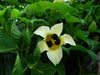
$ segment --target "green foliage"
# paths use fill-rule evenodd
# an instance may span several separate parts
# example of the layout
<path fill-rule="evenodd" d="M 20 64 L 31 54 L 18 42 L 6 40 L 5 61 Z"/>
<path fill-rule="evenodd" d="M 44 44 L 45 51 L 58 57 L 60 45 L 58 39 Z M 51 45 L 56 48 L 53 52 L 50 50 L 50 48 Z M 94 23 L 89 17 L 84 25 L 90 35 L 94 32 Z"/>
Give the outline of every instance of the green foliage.
<path fill-rule="evenodd" d="M 20 42 L 19 41 L 21 38 L 21 33 L 18 29 L 15 23 L 13 22 L 12 26 L 11 27 L 11 32 L 12 36 L 16 42 Z"/>
<path fill-rule="evenodd" d="M 94 22 L 96 21 L 92 21 L 92 22 L 89 27 L 88 29 L 89 33 L 90 31 L 91 33 L 96 31 L 97 27 L 96 23 Z"/>
<path fill-rule="evenodd" d="M 38 74 L 36 75 L 41 75 L 39 74 L 44 75 L 55 75 L 53 74 L 58 73 L 60 75 L 65 75 L 65 68 L 63 64 L 62 63 L 56 66 L 56 67 L 52 64 L 51 63 L 45 64 L 40 62 L 38 63 L 36 68 L 31 70 L 32 72 L 32 74 L 30 75 Z"/>
<path fill-rule="evenodd" d="M 65 70 L 65 68 L 63 64 L 62 63 L 56 66 L 56 71 L 57 71 L 59 75 L 66 75 Z"/>
<path fill-rule="evenodd" d="M 12 71 L 12 75 L 23 75 L 23 69 L 21 59 L 19 55 L 18 53 L 16 59 L 13 70 Z"/>
<path fill-rule="evenodd" d="M 60 75 L 64 75 L 68 74 L 69 75 L 96 75 L 97 69 L 97 68 L 94 64 L 98 63 L 97 62 L 97 57 L 96 53 L 98 53 L 100 49 L 100 22 L 99 24 L 100 18 L 100 1 L 92 0 L 75 0 L 67 1 L 66 3 L 56 2 L 54 4 L 53 0 L 1 0 L 0 3 L 0 75 L 6 75 L 6 73 L 11 74 L 11 69 L 12 71 L 12 75 Z M 68 34 L 72 36 L 76 43 L 76 46 L 67 47 L 70 45 L 66 44 L 65 46 L 62 46 L 63 52 L 63 57 L 61 61 L 58 65 L 55 66 L 51 63 L 50 62 L 45 53 L 41 53 L 39 47 L 38 48 L 38 43 L 41 39 L 41 37 L 37 36 L 33 33 L 38 27 L 43 26 L 47 26 L 51 27 L 55 24 L 60 23 L 62 22 L 64 24 L 62 34 Z M 10 56 L 12 57 L 8 59 L 12 59 L 11 62 L 7 63 L 7 56 L 11 55 Z M 92 61 L 94 62 L 93 65 L 90 64 Z M 91 66 L 89 67 L 91 68 L 87 68 L 88 66 L 87 65 Z M 17 56 L 15 55 L 17 51 Z M 70 59 L 73 58 L 73 57 L 74 54 L 74 59 Z M 6 64 L 7 66 L 2 66 Z M 15 58 L 14 56 L 16 56 L 16 57 L 16 61 Z M 4 56 L 3 58 L 1 57 Z M 74 64 L 72 63 L 75 62 Z M 12 68 L 13 65 L 13 70 Z M 6 70 L 3 69 L 5 68 Z"/>
<path fill-rule="evenodd" d="M 78 46 L 73 47 L 75 46 L 69 48 L 69 49 L 64 48 L 66 47 L 62 47 L 64 50 L 65 51 L 69 54 L 70 52 L 70 50 L 74 50 L 84 52 L 90 55 L 94 62 L 96 63 L 97 57 L 97 55 L 91 50 L 89 50 L 80 45 L 76 45 Z"/>
<path fill-rule="evenodd" d="M 17 9 L 12 9 L 11 12 L 11 18 L 21 17 L 19 16 L 21 16 L 21 12 Z"/>
<path fill-rule="evenodd" d="M 86 37 L 83 31 L 81 30 L 77 30 L 75 33 L 77 38 L 82 40 L 86 42 Z"/>
<path fill-rule="evenodd" d="M 9 35 L 1 34 L 0 35 L 0 53 L 10 51 L 17 49 L 17 45 L 12 39 Z"/>
<path fill-rule="evenodd" d="M 26 10 L 30 9 L 32 9 L 25 13 L 30 14 L 31 11 L 33 11 L 31 12 L 37 16 L 42 18 L 42 16 L 46 16 L 45 17 L 43 17 L 47 19 L 47 17 L 49 21 L 50 19 L 50 23 L 51 22 L 55 21 L 54 22 L 60 19 L 64 19 L 68 22 L 80 22 L 80 20 L 76 17 L 72 15 L 76 15 L 77 17 L 78 13 L 77 15 L 77 10 L 72 7 L 69 6 L 65 4 L 57 2 L 56 3 L 46 2 L 39 2 L 36 4 L 31 4 L 29 8 L 27 5 Z"/>
<path fill-rule="evenodd" d="M 33 53 L 33 56 L 35 61 L 39 61 L 40 57 L 41 57 L 40 52 L 38 45 L 37 45 Z"/>
<path fill-rule="evenodd" d="M 6 21 L 7 20 L 10 18 L 11 14 L 11 8 L 10 7 L 8 8 L 7 9 L 4 15 Z"/>
<path fill-rule="evenodd" d="M 22 45 L 20 46 L 29 47 L 31 42 L 31 38 L 33 34 L 29 32 L 31 31 L 27 30 L 29 29 L 27 28 L 23 30 L 22 33 L 22 39 L 21 37 L 22 41 Z"/>

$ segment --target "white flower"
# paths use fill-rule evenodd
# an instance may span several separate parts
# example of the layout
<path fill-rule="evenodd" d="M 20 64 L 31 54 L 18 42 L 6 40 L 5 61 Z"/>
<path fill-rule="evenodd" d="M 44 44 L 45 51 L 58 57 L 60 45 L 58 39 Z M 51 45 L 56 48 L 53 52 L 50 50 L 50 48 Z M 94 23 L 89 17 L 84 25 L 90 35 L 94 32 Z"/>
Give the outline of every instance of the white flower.
<path fill-rule="evenodd" d="M 60 2 L 64 3 L 71 0 L 55 0 L 52 2 Z"/>
<path fill-rule="evenodd" d="M 63 55 L 61 45 L 66 45 L 64 44 L 68 43 L 74 46 L 76 45 L 74 41 L 70 35 L 66 34 L 62 35 L 63 36 L 60 36 L 63 29 L 63 23 L 58 23 L 60 24 L 55 24 L 55 25 L 51 27 L 51 29 L 47 26 L 42 26 L 37 29 L 34 33 L 37 35 L 39 35 L 44 38 L 42 41 L 38 42 L 39 50 L 40 48 L 41 53 L 45 51 L 47 51 L 47 55 L 51 62 L 55 65 L 59 64 L 59 63 L 61 60 Z"/>

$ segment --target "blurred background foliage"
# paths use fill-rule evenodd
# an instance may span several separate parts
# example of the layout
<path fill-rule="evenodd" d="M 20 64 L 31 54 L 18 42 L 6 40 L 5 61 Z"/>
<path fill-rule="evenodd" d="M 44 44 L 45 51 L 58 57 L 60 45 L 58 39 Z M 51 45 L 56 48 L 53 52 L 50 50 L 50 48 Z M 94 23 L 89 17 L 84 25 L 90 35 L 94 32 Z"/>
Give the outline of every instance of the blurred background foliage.
<path fill-rule="evenodd" d="M 0 0 L 0 75 L 97 75 L 98 67 L 98 58 L 97 54 L 100 50 L 100 1 L 98 0 L 71 0 L 65 3 L 56 2 L 54 3 L 53 4 L 53 0 Z M 50 27 L 57 23 L 61 22 L 65 23 L 64 24 L 64 28 L 63 33 L 67 33 L 71 35 L 74 39 L 77 45 L 77 46 L 74 47 L 67 44 L 64 46 L 62 46 L 64 54 L 62 59 L 60 63 L 56 66 L 53 65 L 48 59 L 45 53 L 40 54 L 39 48 L 38 47 L 37 42 L 41 40 L 41 37 L 37 36 L 36 36 L 32 33 L 39 27 L 44 25 Z"/>

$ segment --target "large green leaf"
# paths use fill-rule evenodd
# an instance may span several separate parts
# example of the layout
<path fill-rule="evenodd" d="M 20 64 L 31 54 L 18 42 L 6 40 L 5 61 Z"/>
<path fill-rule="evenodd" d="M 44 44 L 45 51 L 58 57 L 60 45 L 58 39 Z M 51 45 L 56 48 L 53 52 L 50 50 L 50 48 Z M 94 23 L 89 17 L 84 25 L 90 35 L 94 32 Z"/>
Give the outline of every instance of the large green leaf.
<path fill-rule="evenodd" d="M 10 18 L 11 14 L 11 7 L 7 7 L 9 8 L 5 8 L 1 11 L 0 9 L 0 19 L 2 23 L 2 18 L 5 18 L 5 20 L 9 20 L 7 19 Z"/>
<path fill-rule="evenodd" d="M 37 8 L 38 12 L 45 12 L 47 10 L 45 9 L 50 9 L 52 7 L 52 3 L 50 2 L 44 1 L 40 1 L 42 2 L 39 2 L 36 4 L 38 9 Z"/>
<path fill-rule="evenodd" d="M 6 21 L 7 20 L 11 17 L 11 7 L 8 7 L 4 15 Z"/>
<path fill-rule="evenodd" d="M 70 55 L 70 51 L 68 50 L 69 49 L 63 46 L 61 46 L 64 51 L 69 55 Z"/>
<path fill-rule="evenodd" d="M 33 68 L 31 72 L 31 75 L 36 75 L 34 74 L 39 75 L 55 75 L 56 71 L 59 75 L 66 75 L 65 72 L 65 68 L 63 64 L 64 63 L 59 63 L 59 64 L 55 66 L 51 63 L 42 63 L 40 60 L 37 64 L 36 68 Z"/>
<path fill-rule="evenodd" d="M 10 36 L 2 34 L 0 34 L 0 52 L 4 52 L 13 50 L 17 49 L 17 45 L 16 44 L 12 39 Z"/>
<path fill-rule="evenodd" d="M 24 17 L 18 17 L 20 18 L 16 18 L 22 20 L 24 22 L 29 26 L 29 25 L 31 22 L 32 21 Z"/>
<path fill-rule="evenodd" d="M 0 9 L 0 17 L 4 16 L 5 12 L 6 12 L 7 8 L 6 8 L 1 11 Z"/>
<path fill-rule="evenodd" d="M 86 42 L 86 37 L 83 31 L 79 29 L 79 31 L 78 29 L 75 33 L 77 38 L 81 40 Z"/>
<path fill-rule="evenodd" d="M 11 33 L 13 37 L 16 42 L 20 42 L 19 41 L 21 37 L 21 33 L 18 29 L 15 23 L 14 21 L 11 27 Z"/>
<path fill-rule="evenodd" d="M 77 17 L 77 10 L 72 7 L 60 2 L 55 2 L 52 7 L 52 10 L 57 10 L 61 15 L 62 13 L 62 15 L 67 13 L 72 15 L 76 15 Z"/>
<path fill-rule="evenodd" d="M 35 61 L 38 61 L 40 59 L 41 53 L 40 55 L 40 50 L 37 44 L 35 50 L 34 48 L 33 56 Z"/>
<path fill-rule="evenodd" d="M 93 21 L 92 22 L 89 26 L 88 31 L 91 32 L 91 33 L 96 31 L 97 27 L 96 23 L 97 22 Z"/>
<path fill-rule="evenodd" d="M 69 22 L 80 22 L 80 20 L 78 18 L 71 15 L 67 13 L 64 15 L 63 14 L 63 19 L 64 17 L 66 21 Z"/>
<path fill-rule="evenodd" d="M 95 50 L 99 49 L 100 42 L 94 40 L 88 39 L 87 38 L 87 43 L 89 46 L 91 50 Z"/>
<path fill-rule="evenodd" d="M 49 13 L 49 16 L 51 16 L 52 15 L 52 17 L 54 12 L 57 12 L 60 13 L 57 15 L 56 16 L 59 16 L 59 14 L 62 15 L 61 18 L 65 16 L 65 14 L 69 13 L 67 14 L 76 15 L 77 16 L 77 10 L 70 6 L 67 5 L 63 3 L 60 3 L 60 2 L 55 2 L 56 3 L 46 2 L 46 1 L 42 1 L 35 4 L 30 4 L 30 7 L 32 11 L 34 14 L 38 14 L 38 17 L 40 15 L 40 17 L 43 17 L 41 15 L 46 14 L 46 13 L 48 14 Z M 74 16 L 70 16 L 70 21 L 73 21 L 74 20 L 74 21 L 76 21 L 76 22 L 81 22 L 75 17 Z M 51 10 L 48 13 L 47 10 Z M 73 20 L 71 20 L 72 18 Z M 50 15 L 50 14 L 52 14 Z M 71 10 L 70 9 L 71 9 Z M 55 17 L 55 16 L 54 17 Z M 74 20 L 75 19 L 75 20 Z"/>
<path fill-rule="evenodd" d="M 5 17 L 4 16 L 7 10 L 7 8 L 6 8 L 1 11 L 0 9 L 0 22 L 2 25 L 2 27 L 5 22 Z"/>
<path fill-rule="evenodd" d="M 21 59 L 19 55 L 18 53 L 16 59 L 13 70 L 12 71 L 12 75 L 23 75 L 23 69 Z"/>
<path fill-rule="evenodd" d="M 21 16 L 21 12 L 17 9 L 12 9 L 11 12 L 11 18 L 21 17 L 19 16 Z"/>
<path fill-rule="evenodd" d="M 80 45 L 75 45 L 77 46 L 73 46 L 68 49 L 67 48 L 63 48 L 64 50 L 68 50 L 67 53 L 68 53 L 71 51 L 69 50 L 74 50 L 84 52 L 90 55 L 94 62 L 96 63 L 97 57 L 97 56 L 92 50 L 88 50 L 88 49 Z M 68 52 L 68 51 L 69 51 L 69 52 Z"/>
<path fill-rule="evenodd" d="M 27 47 L 29 47 L 31 42 L 31 38 L 33 34 L 29 32 L 31 31 L 27 30 L 29 29 L 27 28 L 23 30 L 22 33 L 22 39 L 21 37 L 22 42 L 22 46 Z"/>
<path fill-rule="evenodd" d="M 22 13 L 26 18 L 30 19 L 32 14 L 32 10 L 28 4 L 23 10 Z M 33 7 L 34 9 L 34 6 Z"/>
<path fill-rule="evenodd" d="M 50 63 L 42 63 L 42 62 L 40 62 L 37 65 L 36 71 L 37 71 L 38 75 L 54 75 L 54 73 L 56 72 L 56 70 L 53 64 Z M 31 75 L 35 75 L 36 72 L 33 71 Z M 34 69 L 33 69 L 34 70 Z"/>
<path fill-rule="evenodd" d="M 56 71 L 57 71 L 59 75 L 66 75 L 65 72 L 65 68 L 63 63 L 61 63 L 56 66 Z"/>

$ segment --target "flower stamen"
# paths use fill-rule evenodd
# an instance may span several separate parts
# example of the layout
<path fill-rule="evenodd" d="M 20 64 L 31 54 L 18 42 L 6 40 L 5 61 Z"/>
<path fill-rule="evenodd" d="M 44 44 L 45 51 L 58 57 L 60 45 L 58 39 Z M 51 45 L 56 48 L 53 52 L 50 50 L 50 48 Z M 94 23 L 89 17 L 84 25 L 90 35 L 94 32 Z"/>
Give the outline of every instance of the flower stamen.
<path fill-rule="evenodd" d="M 56 35 L 58 34 L 54 34 L 52 35 L 48 35 L 46 38 L 46 42 L 48 46 L 51 50 L 55 50 L 59 47 L 60 43 L 60 40 L 58 36 Z"/>

